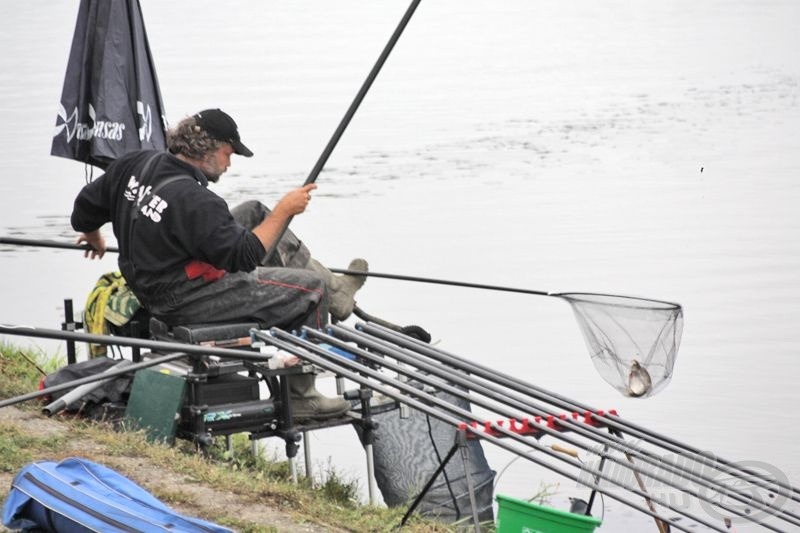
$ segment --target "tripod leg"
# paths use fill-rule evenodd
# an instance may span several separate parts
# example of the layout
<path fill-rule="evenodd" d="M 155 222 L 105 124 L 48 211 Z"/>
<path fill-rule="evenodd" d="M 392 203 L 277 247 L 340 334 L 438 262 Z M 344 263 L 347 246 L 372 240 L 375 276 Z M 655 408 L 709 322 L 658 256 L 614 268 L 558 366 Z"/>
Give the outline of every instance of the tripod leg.
<path fill-rule="evenodd" d="M 433 484 L 436 479 L 445 468 L 448 463 L 459 447 L 459 443 L 457 441 L 451 448 L 445 458 L 418 495 L 414 500 L 402 519 L 399 527 L 403 526 L 414 511 Z"/>
<path fill-rule="evenodd" d="M 480 525 L 476 503 L 474 485 L 471 478 L 469 456 L 469 450 L 466 439 L 466 435 L 464 431 L 459 431 L 457 435 L 456 444 L 460 449 L 466 477 L 474 526 L 475 526 L 475 533 L 480 533 Z"/>

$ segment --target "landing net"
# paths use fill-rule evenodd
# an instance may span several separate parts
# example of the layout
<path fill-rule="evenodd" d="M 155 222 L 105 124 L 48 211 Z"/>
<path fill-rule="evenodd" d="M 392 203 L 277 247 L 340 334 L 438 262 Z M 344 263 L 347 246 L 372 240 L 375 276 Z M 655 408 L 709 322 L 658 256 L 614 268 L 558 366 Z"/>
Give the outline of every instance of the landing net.
<path fill-rule="evenodd" d="M 552 295 L 566 299 L 574 311 L 593 362 L 602 377 L 625 396 L 637 398 L 644 398 L 654 395 L 669 383 L 680 343 L 683 325 L 683 315 L 681 306 L 674 303 L 624 296 L 584 293 L 562 293 Z"/>

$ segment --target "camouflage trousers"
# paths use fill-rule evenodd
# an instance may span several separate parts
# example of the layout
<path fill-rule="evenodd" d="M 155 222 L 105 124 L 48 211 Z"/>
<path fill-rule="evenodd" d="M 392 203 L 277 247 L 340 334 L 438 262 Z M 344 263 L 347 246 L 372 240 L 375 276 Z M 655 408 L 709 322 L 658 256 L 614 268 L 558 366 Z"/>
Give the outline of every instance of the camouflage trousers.
<path fill-rule="evenodd" d="M 310 259 L 310 252 L 295 235 L 287 230 L 280 243 L 273 258 L 251 272 L 228 273 L 216 281 L 189 280 L 165 300 L 149 306 L 149 311 L 171 325 L 244 321 L 258 321 L 263 328 L 277 326 L 286 329 L 296 329 L 303 325 L 318 329 L 328 324 L 328 297 L 325 282 L 319 274 L 306 268 Z M 253 201 L 242 204 L 231 211 L 236 221 L 252 230 L 270 212 L 263 204 Z"/>

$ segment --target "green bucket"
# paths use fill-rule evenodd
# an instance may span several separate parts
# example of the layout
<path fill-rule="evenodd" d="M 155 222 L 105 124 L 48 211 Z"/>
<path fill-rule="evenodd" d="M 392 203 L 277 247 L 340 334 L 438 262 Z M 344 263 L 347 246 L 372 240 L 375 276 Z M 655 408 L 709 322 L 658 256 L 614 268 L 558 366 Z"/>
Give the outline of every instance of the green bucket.
<path fill-rule="evenodd" d="M 590 516 L 576 514 L 542 506 L 498 494 L 496 498 L 498 505 L 497 533 L 592 533 L 596 527 L 602 524 L 600 520 Z"/>

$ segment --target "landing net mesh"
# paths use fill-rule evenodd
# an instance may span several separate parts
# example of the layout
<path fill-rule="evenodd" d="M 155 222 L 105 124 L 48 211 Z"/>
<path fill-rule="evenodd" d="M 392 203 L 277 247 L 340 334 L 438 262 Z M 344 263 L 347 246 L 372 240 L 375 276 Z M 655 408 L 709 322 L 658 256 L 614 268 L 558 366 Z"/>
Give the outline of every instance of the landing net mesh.
<path fill-rule="evenodd" d="M 571 306 L 579 324 L 594 365 L 602 377 L 625 396 L 636 398 L 644 398 L 654 395 L 669 383 L 680 343 L 683 325 L 683 313 L 680 305 L 668 302 L 623 296 L 586 293 L 551 294 L 566 299 Z"/>

